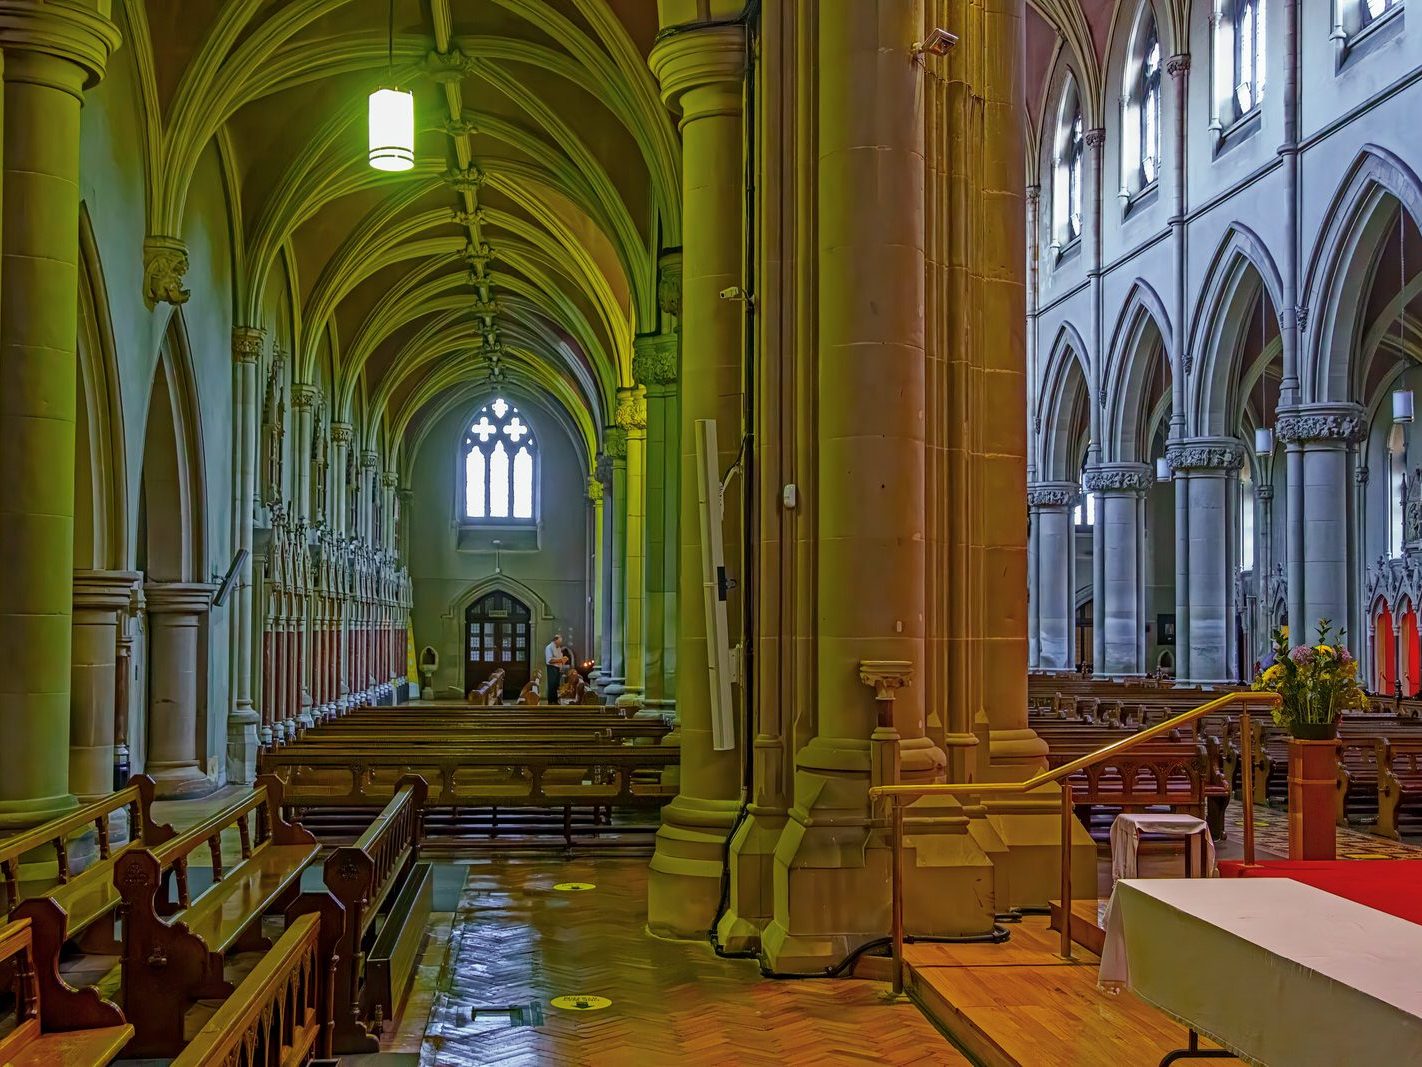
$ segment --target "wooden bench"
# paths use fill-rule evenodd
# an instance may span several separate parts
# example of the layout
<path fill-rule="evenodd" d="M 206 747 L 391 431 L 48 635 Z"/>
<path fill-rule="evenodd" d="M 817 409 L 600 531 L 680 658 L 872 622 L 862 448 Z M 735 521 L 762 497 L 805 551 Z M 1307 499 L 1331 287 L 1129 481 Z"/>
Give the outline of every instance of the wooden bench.
<path fill-rule="evenodd" d="M 574 808 L 593 809 L 595 815 L 614 808 L 656 809 L 668 802 L 676 792 L 661 782 L 663 768 L 679 763 L 678 748 L 652 745 L 559 746 L 555 745 L 433 746 L 407 751 L 390 744 L 351 751 L 318 751 L 289 747 L 260 753 L 261 770 L 282 778 L 286 803 L 295 813 L 313 809 L 374 807 L 386 804 L 403 775 L 417 773 L 430 783 L 429 807 L 451 811 L 450 821 L 457 824 L 461 809 L 562 809 L 562 837 L 572 845 Z"/>
<path fill-rule="evenodd" d="M 0 1037 L 0 1063 L 10 1067 L 96 1067 L 113 1062 L 135 1031 L 118 1013 L 117 1021 L 105 1025 L 87 1026 L 78 1018 L 68 1020 L 68 1025 L 54 1027 L 45 1025 L 45 998 L 36 974 L 42 962 L 35 957 L 30 921 L 19 919 L 0 927 L 0 969 L 14 973 L 15 1027 Z M 65 1020 L 68 997 L 61 991 L 58 1004 L 49 1013 Z"/>
<path fill-rule="evenodd" d="M 1416 809 L 1422 797 L 1422 737 L 1390 737 L 1381 740 L 1378 756 L 1379 766 L 1378 818 L 1376 832 L 1385 837 L 1400 839 L 1401 816 Z"/>
<path fill-rule="evenodd" d="M 522 706 L 533 706 L 540 704 L 541 690 L 541 678 L 540 674 L 534 674 L 522 688 L 517 703 Z"/>
<path fill-rule="evenodd" d="M 3 882 L 8 912 L 12 915 L 26 896 L 41 895 L 67 885 L 98 886 L 97 899 L 80 901 L 71 894 L 67 901 L 72 927 L 82 929 L 117 905 L 117 897 L 112 892 L 112 864 L 131 847 L 164 842 L 175 834 L 170 826 L 153 823 L 151 816 L 154 788 L 153 779 L 141 774 L 132 776 L 124 789 L 19 834 L 0 839 L 0 878 Z M 22 858 L 45 847 L 53 848 L 57 869 L 57 879 L 22 885 L 20 875 Z M 98 859 L 77 876 L 71 873 L 70 839 L 77 834 L 93 830 L 97 841 Z M 111 846 L 110 816 L 127 808 L 131 839 L 116 849 Z"/>
<path fill-rule="evenodd" d="M 319 1055 L 325 1059 L 332 1055 L 334 972 L 339 963 L 340 931 L 343 927 L 339 905 L 327 909 L 317 905 L 305 913 L 294 916 L 281 937 L 173 1062 L 170 1067 L 299 1067 Z"/>
<path fill-rule="evenodd" d="M 1337 752 L 1336 793 L 1336 821 L 1338 826 L 1347 828 L 1350 814 L 1363 816 L 1376 815 L 1380 784 L 1378 770 L 1382 763 L 1380 752 L 1384 738 L 1377 736 L 1360 736 L 1356 737 L 1340 737 Z"/>
<path fill-rule="evenodd" d="M 1213 784 L 1222 792 L 1223 782 L 1213 783 L 1198 746 L 1194 741 L 1168 742 L 1145 742 L 1136 748 L 1094 764 L 1068 779 L 1073 787 L 1073 799 L 1083 823 L 1096 834 L 1109 830 L 1109 820 L 1103 828 L 1092 825 L 1096 809 L 1106 809 L 1113 817 L 1115 812 L 1140 812 L 1157 806 L 1205 819 L 1207 812 L 1207 787 Z M 1050 761 L 1059 766 L 1068 760 L 1054 756 Z"/>
<path fill-rule="evenodd" d="M 424 896 L 408 902 L 416 914 L 390 914 L 386 922 L 405 929 L 406 938 L 393 938 L 399 963 L 412 969 L 393 975 L 386 955 L 379 989 L 372 988 L 367 952 L 379 929 L 378 918 L 397 897 L 417 865 L 423 835 L 423 815 L 428 796 L 427 782 L 417 775 L 407 775 L 398 781 L 394 795 L 355 844 L 335 849 L 324 863 L 325 886 L 344 909 L 345 920 L 335 977 L 333 1047 L 340 1053 L 378 1052 L 382 1020 L 394 1017 L 396 1004 L 412 974 L 415 953 L 406 949 L 411 940 L 417 948 L 429 913 L 429 867 L 424 867 Z"/>
<path fill-rule="evenodd" d="M 279 779 L 262 777 L 253 792 L 157 847 L 131 850 L 118 859 L 113 877 L 123 900 L 122 982 L 125 1007 L 137 1033 L 126 1054 L 132 1057 L 175 1056 L 184 1044 L 184 1014 L 195 1000 L 226 997 L 233 991 L 223 974 L 226 953 L 233 950 L 262 950 L 269 947 L 260 929 L 263 915 L 284 909 L 297 895 L 302 872 L 320 851 L 313 834 L 282 819 L 282 787 Z M 189 858 L 205 846 L 209 853 L 213 880 L 210 887 L 194 900 L 189 890 Z M 240 860 L 228 870 L 222 851 L 223 831 L 235 827 L 240 841 Z M 176 902 L 169 901 L 167 878 L 176 881 Z"/>
<path fill-rule="evenodd" d="M 467 695 L 467 703 L 480 706 L 495 706 L 502 703 L 502 699 L 505 676 L 503 669 L 499 668 L 487 679 Z"/>

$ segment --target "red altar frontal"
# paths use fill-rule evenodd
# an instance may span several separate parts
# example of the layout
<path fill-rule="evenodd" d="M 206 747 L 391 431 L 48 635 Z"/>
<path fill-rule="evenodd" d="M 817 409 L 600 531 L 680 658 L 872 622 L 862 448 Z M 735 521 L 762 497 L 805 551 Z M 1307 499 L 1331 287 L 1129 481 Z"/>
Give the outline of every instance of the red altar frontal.
<path fill-rule="evenodd" d="M 1219 866 L 1220 877 L 1267 877 L 1292 879 L 1366 906 L 1422 925 L 1422 860 L 1389 860 L 1299 861 L 1267 861 L 1249 867 L 1238 861 L 1220 861 Z"/>

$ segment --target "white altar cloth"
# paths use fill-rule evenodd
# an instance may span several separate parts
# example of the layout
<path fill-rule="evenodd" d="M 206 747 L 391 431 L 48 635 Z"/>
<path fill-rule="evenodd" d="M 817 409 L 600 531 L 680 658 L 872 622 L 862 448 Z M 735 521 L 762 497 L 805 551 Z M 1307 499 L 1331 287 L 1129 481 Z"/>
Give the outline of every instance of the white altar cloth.
<path fill-rule="evenodd" d="M 1125 983 L 1137 995 L 1249 1061 L 1278 1067 L 1422 1065 L 1422 926 L 1287 878 L 1233 879 L 1125 879 L 1113 891 L 1100 973 L 1102 984 Z"/>
<path fill-rule="evenodd" d="M 1187 838 L 1185 848 L 1194 852 L 1193 869 L 1196 877 L 1213 877 L 1216 869 L 1215 852 L 1212 839 L 1206 822 L 1194 816 L 1174 813 L 1121 813 L 1114 818 L 1110 831 L 1110 842 L 1112 858 L 1112 881 L 1137 877 L 1137 864 L 1140 839 L 1145 834 Z"/>

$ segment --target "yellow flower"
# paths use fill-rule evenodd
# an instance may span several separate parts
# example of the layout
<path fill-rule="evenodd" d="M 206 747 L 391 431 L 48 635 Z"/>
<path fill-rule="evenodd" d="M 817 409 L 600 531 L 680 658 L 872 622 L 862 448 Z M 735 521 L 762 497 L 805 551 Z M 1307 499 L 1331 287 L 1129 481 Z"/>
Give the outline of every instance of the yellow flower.
<path fill-rule="evenodd" d="M 1261 677 L 1261 681 L 1267 684 L 1270 684 L 1276 681 L 1283 675 L 1284 671 L 1282 665 L 1276 663 L 1265 670 Z"/>
<path fill-rule="evenodd" d="M 1280 632 L 1285 639 L 1287 639 L 1289 635 L 1289 629 L 1288 625 L 1282 625 L 1280 628 Z"/>

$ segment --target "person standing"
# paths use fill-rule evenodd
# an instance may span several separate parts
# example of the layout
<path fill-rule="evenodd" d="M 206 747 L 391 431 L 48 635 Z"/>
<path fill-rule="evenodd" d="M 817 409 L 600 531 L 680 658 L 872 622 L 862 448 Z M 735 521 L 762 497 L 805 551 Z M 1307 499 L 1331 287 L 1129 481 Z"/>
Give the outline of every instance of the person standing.
<path fill-rule="evenodd" d="M 545 648 L 545 658 L 548 675 L 548 683 L 545 694 L 545 703 L 557 703 L 557 691 L 562 669 L 567 663 L 567 655 L 563 648 L 562 633 L 555 633 L 553 639 Z"/>

